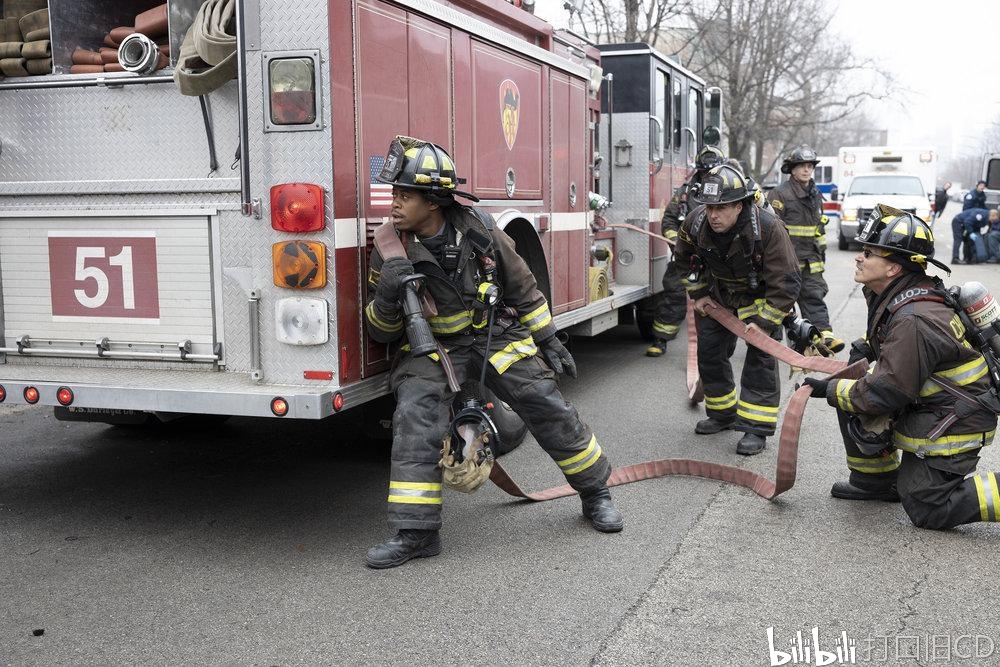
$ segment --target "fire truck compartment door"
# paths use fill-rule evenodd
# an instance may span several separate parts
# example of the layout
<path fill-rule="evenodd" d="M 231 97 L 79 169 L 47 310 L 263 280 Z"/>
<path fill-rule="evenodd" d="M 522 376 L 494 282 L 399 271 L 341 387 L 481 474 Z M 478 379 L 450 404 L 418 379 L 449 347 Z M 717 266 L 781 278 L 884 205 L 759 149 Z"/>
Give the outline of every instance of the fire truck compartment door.
<path fill-rule="evenodd" d="M 75 343 L 94 349 L 95 341 L 106 338 L 115 345 L 124 342 L 168 344 L 176 352 L 178 343 L 190 341 L 192 354 L 212 354 L 216 329 L 213 311 L 213 264 L 209 214 L 161 217 L 143 216 L 108 216 L 0 218 L 0 276 L 3 334 L 7 348 L 26 335 L 55 349 L 65 349 Z"/>

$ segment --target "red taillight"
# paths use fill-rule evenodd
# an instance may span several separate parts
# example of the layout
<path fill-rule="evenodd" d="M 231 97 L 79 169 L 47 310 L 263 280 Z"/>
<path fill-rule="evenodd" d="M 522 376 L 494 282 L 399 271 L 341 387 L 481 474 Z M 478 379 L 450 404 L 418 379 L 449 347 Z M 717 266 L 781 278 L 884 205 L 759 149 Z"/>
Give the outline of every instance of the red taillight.
<path fill-rule="evenodd" d="M 325 226 L 324 205 L 324 191 L 319 185 L 304 183 L 287 183 L 270 187 L 270 198 L 272 229 L 289 232 L 313 232 L 322 230 Z"/>
<path fill-rule="evenodd" d="M 60 387 L 57 391 L 56 397 L 59 403 L 64 406 L 68 406 L 74 401 L 74 393 L 69 387 Z"/>
<path fill-rule="evenodd" d="M 0 386 L 0 403 L 1 403 L 5 400 L 6 396 L 6 392 L 5 388 L 1 385 Z"/>
<path fill-rule="evenodd" d="M 33 404 L 37 403 L 40 397 L 39 392 L 35 387 L 26 387 L 23 392 L 23 396 L 26 402 L 30 404 Z"/>
<path fill-rule="evenodd" d="M 285 416 L 288 412 L 289 406 L 286 400 L 280 397 L 276 397 L 272 399 L 270 406 L 272 413 L 276 416 Z"/>
<path fill-rule="evenodd" d="M 344 398 L 339 392 L 334 394 L 332 403 L 334 410 L 339 412 L 344 406 Z"/>

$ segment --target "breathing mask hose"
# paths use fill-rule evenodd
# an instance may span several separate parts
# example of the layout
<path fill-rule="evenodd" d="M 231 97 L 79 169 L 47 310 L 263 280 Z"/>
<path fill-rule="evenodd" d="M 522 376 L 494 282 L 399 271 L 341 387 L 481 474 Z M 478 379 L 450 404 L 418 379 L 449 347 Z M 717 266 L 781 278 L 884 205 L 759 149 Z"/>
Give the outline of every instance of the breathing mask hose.
<path fill-rule="evenodd" d="M 403 278 L 402 283 L 402 297 L 401 301 L 407 338 L 411 347 L 411 354 L 415 356 L 425 356 L 437 350 L 437 345 L 428 323 L 424 317 L 417 289 L 417 281 L 425 277 L 421 274 L 414 274 Z"/>
<path fill-rule="evenodd" d="M 492 330 L 496 305 L 489 305 L 487 328 L 487 334 L 479 385 L 479 392 L 480 396 L 485 396 L 485 384 L 486 368 L 489 362 L 491 340 L 492 338 Z"/>

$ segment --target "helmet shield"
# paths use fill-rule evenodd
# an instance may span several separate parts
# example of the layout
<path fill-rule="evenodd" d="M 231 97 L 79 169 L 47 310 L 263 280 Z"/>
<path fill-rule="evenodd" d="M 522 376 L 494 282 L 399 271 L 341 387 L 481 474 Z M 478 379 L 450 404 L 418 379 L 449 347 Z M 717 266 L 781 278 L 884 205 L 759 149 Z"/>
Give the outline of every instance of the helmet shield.
<path fill-rule="evenodd" d="M 705 146 L 697 155 L 695 161 L 695 168 L 699 171 L 706 171 L 720 164 L 724 161 L 724 156 L 721 150 L 714 146 Z"/>
<path fill-rule="evenodd" d="M 950 267 L 934 259 L 934 241 L 933 234 L 928 224 L 915 215 L 884 204 L 877 204 L 854 239 L 858 243 L 886 250 L 893 254 L 893 260 L 908 268 L 911 263 L 918 265 L 922 271 L 929 262 L 950 273 Z"/>
<path fill-rule="evenodd" d="M 726 163 L 713 168 L 702 178 L 701 183 L 692 187 L 691 196 L 697 203 L 709 205 L 719 205 L 745 200 L 753 195 L 746 178 L 741 172 Z"/>
<path fill-rule="evenodd" d="M 474 195 L 458 190 L 456 185 L 465 183 L 465 179 L 458 177 L 455 165 L 449 154 L 441 146 L 418 139 L 399 135 L 391 143 L 377 180 L 383 183 L 420 190 L 433 195 L 446 197 L 459 196 L 475 202 L 480 201 Z"/>

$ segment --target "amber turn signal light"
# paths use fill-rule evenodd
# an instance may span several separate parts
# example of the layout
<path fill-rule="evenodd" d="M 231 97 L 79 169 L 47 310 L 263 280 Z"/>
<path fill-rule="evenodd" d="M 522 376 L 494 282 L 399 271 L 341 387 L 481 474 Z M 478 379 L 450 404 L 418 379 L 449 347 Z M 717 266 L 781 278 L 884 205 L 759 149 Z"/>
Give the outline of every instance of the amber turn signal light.
<path fill-rule="evenodd" d="M 306 183 L 288 183 L 272 186 L 270 191 L 271 223 L 274 229 L 287 232 L 314 232 L 322 230 L 325 226 L 324 205 L 324 191 L 320 186 Z"/>
<path fill-rule="evenodd" d="M 287 288 L 308 289 L 323 288 L 326 284 L 326 248 L 322 243 L 310 241 L 290 241 L 275 243 L 272 247 L 273 269 L 273 281 L 275 286 Z"/>

